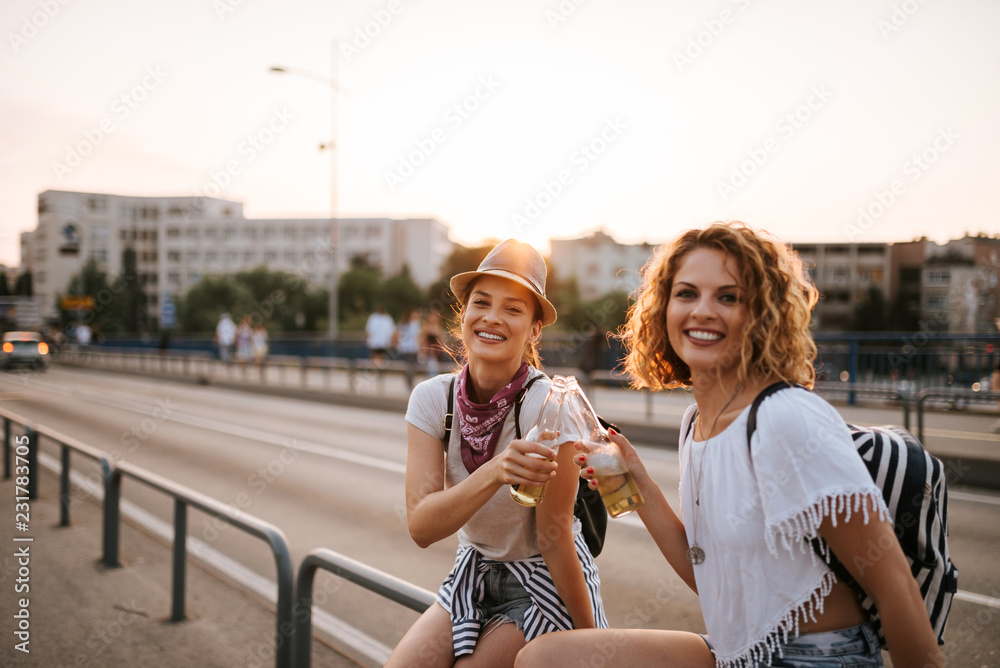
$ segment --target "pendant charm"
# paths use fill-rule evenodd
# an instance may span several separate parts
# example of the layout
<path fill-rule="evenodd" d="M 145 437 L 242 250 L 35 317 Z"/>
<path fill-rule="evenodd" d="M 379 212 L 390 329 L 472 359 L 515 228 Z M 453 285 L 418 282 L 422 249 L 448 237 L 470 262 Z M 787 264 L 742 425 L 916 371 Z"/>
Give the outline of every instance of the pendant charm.
<path fill-rule="evenodd" d="M 686 551 L 686 558 L 688 562 L 697 565 L 703 563 L 705 558 L 705 552 L 701 547 L 695 544 Z"/>

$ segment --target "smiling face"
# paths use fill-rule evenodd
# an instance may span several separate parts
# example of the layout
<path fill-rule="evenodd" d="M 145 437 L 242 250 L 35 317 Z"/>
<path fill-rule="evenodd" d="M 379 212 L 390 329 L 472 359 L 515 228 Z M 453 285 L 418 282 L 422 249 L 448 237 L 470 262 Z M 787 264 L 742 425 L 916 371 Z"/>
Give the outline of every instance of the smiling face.
<path fill-rule="evenodd" d="M 730 256 L 716 249 L 696 248 L 683 258 L 673 281 L 666 312 L 666 327 L 670 345 L 683 362 L 690 367 L 693 379 L 699 375 L 710 374 L 714 378 L 734 377 L 738 369 L 740 350 L 744 334 L 743 329 L 747 319 L 744 294 L 738 276 L 736 261 Z"/>
<path fill-rule="evenodd" d="M 536 319 L 537 301 L 528 289 L 513 281 L 496 276 L 484 275 L 476 280 L 472 286 L 460 317 L 462 337 L 470 361 L 508 364 L 515 368 L 520 365 L 527 342 L 537 340 L 542 328 L 541 320 Z"/>

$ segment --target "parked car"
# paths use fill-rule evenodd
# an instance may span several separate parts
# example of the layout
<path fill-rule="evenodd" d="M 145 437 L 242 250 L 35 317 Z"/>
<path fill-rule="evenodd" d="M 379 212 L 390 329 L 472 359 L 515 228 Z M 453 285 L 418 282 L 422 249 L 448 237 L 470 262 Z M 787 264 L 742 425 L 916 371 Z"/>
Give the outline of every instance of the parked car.
<path fill-rule="evenodd" d="M 37 370 L 43 370 L 47 367 L 49 360 L 49 346 L 43 339 L 42 335 L 36 332 L 20 331 L 11 331 L 3 334 L 0 349 L 0 367 L 7 369 L 18 367 L 27 367 Z"/>

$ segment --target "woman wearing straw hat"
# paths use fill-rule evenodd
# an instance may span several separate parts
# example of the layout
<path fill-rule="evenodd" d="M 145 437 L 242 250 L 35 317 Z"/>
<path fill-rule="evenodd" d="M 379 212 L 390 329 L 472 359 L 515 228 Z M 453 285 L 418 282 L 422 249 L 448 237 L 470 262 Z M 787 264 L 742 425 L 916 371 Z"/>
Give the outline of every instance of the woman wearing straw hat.
<path fill-rule="evenodd" d="M 422 548 L 458 533 L 459 547 L 454 567 L 439 590 L 435 601 L 401 640 L 385 666 L 509 666 L 526 642 L 550 631 L 607 626 L 600 597 L 597 570 L 572 511 L 579 481 L 571 447 L 556 451 L 533 442 L 515 439 L 513 406 L 518 394 L 527 387 L 518 419 L 525 431 L 535 424 L 551 382 L 538 369 L 537 343 L 543 327 L 557 320 L 555 309 L 545 296 L 546 265 L 540 254 L 531 246 L 512 239 L 495 246 L 476 271 L 455 275 L 449 284 L 460 303 L 460 337 L 466 363 L 456 376 L 446 374 L 427 380 L 412 391 L 406 416 L 408 445 L 406 484 L 407 522 L 412 539 Z M 520 506 L 510 498 L 508 484 L 535 485 L 549 483 L 543 501 L 536 507 Z M 454 378 L 453 425 L 446 443 L 445 417 Z"/>

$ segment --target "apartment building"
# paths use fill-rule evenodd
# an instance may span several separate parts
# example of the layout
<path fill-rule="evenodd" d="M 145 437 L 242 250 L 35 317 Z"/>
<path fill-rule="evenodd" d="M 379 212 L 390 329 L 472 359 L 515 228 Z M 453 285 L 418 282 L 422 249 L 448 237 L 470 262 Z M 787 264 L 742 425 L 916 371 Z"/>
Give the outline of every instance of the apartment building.
<path fill-rule="evenodd" d="M 857 307 L 866 301 L 872 288 L 877 289 L 886 301 L 889 297 L 891 278 L 891 252 L 889 244 L 877 243 L 846 244 L 842 243 L 805 243 L 791 245 L 797 251 L 814 283 L 822 296 L 814 311 L 813 326 L 819 331 L 843 331 L 851 328 Z"/>
<path fill-rule="evenodd" d="M 925 239 L 899 243 L 791 243 L 822 296 L 814 311 L 814 326 L 817 331 L 847 331 L 854 327 L 857 308 L 867 300 L 873 288 L 879 291 L 888 310 L 902 308 L 907 324 L 888 324 L 889 328 L 904 329 L 919 321 L 924 329 L 955 332 L 974 331 L 997 331 L 1000 314 L 1000 237 L 968 236 L 939 245 Z M 612 290 L 633 291 L 638 285 L 638 272 L 656 249 L 651 244 L 622 245 L 600 230 L 586 238 L 551 240 L 550 264 L 561 278 L 576 278 L 583 299 L 594 299 Z"/>
<path fill-rule="evenodd" d="M 655 246 L 649 243 L 630 245 L 617 243 L 611 236 L 599 230 L 587 237 L 576 239 L 550 239 L 549 268 L 562 280 L 572 278 L 576 279 L 581 299 L 593 300 L 613 291 L 633 292 L 640 286 L 639 271 L 652 255 Z"/>
<path fill-rule="evenodd" d="M 35 293 L 44 317 L 51 318 L 57 315 L 56 295 L 64 293 L 70 280 L 92 258 L 111 277 L 122 272 L 122 251 L 129 247 L 136 252 L 136 277 L 148 297 L 150 318 L 158 318 L 161 305 L 167 298 L 182 295 L 205 275 L 239 272 L 261 266 L 295 273 L 314 286 L 331 286 L 333 234 L 336 230 L 340 242 L 336 257 L 338 274 L 346 268 L 353 257 L 362 256 L 389 277 L 407 266 L 415 282 L 424 288 L 438 278 L 439 268 L 452 249 L 447 226 L 433 218 L 397 219 L 382 218 L 338 219 L 335 231 L 330 219 L 245 219 L 242 203 L 220 199 L 192 197 L 138 197 L 48 190 L 39 195 L 37 229 L 22 236 L 22 264 L 33 272 Z"/>

